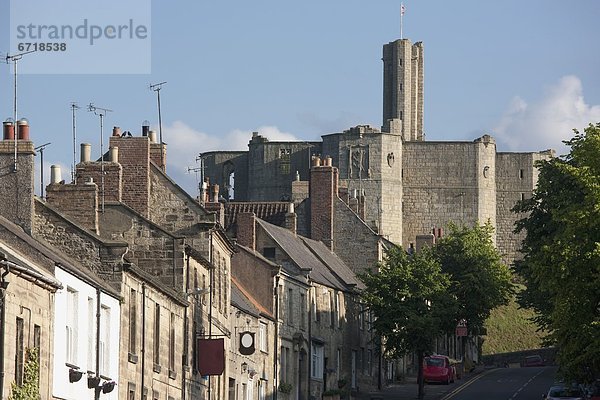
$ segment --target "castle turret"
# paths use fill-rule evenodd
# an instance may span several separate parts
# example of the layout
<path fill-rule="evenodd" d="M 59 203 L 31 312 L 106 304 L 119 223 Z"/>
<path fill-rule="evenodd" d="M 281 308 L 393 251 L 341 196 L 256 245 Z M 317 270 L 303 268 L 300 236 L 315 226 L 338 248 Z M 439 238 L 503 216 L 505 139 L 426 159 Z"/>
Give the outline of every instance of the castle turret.
<path fill-rule="evenodd" d="M 400 39 L 383 46 L 384 77 L 383 88 L 383 130 L 390 133 L 397 123 L 393 120 L 398 120 L 401 127 L 401 133 L 405 141 L 423 140 L 423 82 L 424 78 L 423 67 L 423 43 L 419 42 L 413 44 L 407 39 Z"/>

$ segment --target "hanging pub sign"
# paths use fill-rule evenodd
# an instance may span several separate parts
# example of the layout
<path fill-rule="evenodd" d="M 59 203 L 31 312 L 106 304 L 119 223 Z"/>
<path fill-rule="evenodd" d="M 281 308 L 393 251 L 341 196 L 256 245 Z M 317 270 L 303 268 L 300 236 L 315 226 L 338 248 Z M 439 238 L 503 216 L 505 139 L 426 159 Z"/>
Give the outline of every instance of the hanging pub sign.
<path fill-rule="evenodd" d="M 255 351 L 255 334 L 249 331 L 245 331 L 240 333 L 239 338 L 239 348 L 240 354 L 245 355 L 252 355 Z"/>
<path fill-rule="evenodd" d="M 197 363 L 200 374 L 204 376 L 221 375 L 224 371 L 225 364 L 224 343 L 224 338 L 214 339 L 207 339 L 197 338 Z"/>

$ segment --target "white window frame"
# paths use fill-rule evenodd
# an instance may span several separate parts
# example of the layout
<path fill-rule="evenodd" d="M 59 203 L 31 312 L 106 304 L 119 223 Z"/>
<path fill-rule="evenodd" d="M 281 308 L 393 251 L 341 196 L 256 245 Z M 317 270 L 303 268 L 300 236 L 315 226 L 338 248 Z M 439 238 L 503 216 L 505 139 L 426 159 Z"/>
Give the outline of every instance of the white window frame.
<path fill-rule="evenodd" d="M 259 347 L 262 352 L 266 352 L 268 351 L 267 340 L 268 329 L 267 324 L 261 321 L 259 323 Z"/>
<path fill-rule="evenodd" d="M 312 352 L 311 359 L 311 378 L 316 379 L 323 379 L 324 357 L 324 347 L 322 343 L 312 342 L 311 351 Z"/>
<path fill-rule="evenodd" d="M 66 362 L 77 366 L 78 356 L 77 352 L 78 348 L 78 304 L 79 292 L 70 287 L 67 287 L 67 313 L 65 326 L 66 334 Z"/>
<path fill-rule="evenodd" d="M 106 376 L 110 376 L 110 327 L 111 311 L 110 307 L 102 304 L 100 310 L 100 349 L 99 353 L 100 359 L 100 373 Z"/>

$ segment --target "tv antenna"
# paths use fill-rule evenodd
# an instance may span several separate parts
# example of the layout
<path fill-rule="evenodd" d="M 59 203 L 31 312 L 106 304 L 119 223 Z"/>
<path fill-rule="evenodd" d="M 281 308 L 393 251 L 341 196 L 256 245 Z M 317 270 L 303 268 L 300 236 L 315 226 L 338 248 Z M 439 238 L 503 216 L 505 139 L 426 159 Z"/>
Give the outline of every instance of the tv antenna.
<path fill-rule="evenodd" d="M 163 85 L 168 82 L 164 81 L 159 83 L 149 85 L 149 89 L 157 93 L 158 112 L 159 132 L 159 139 L 161 146 L 161 168 L 166 169 L 164 158 L 164 152 L 162 147 L 163 143 L 162 130 L 161 107 L 160 92 Z"/>
<path fill-rule="evenodd" d="M 14 139 L 15 143 L 14 150 L 14 159 L 13 172 L 17 172 L 17 160 L 18 138 L 18 119 L 17 108 L 18 104 L 17 100 L 18 88 L 18 62 L 25 55 L 35 52 L 35 50 L 33 50 L 11 55 L 7 54 L 5 58 L 7 64 L 13 63 L 14 69 L 14 87 L 13 110 L 13 115 L 15 126 L 15 134 Z"/>
<path fill-rule="evenodd" d="M 76 110 L 80 109 L 76 102 L 72 102 L 70 106 L 72 111 L 72 123 L 73 145 L 73 162 L 71 172 L 72 183 L 76 184 Z"/>
<path fill-rule="evenodd" d="M 92 102 L 88 106 L 88 111 L 93 113 L 99 117 L 100 121 L 100 149 L 101 155 L 100 159 L 101 165 L 101 210 L 104 214 L 105 202 L 105 188 L 104 165 L 103 137 L 103 120 L 107 113 L 112 111 L 112 110 L 95 106 Z"/>
<path fill-rule="evenodd" d="M 40 194 L 42 201 L 44 198 L 44 176 L 43 171 L 44 173 L 43 155 L 44 149 L 52 143 L 49 142 L 36 147 L 35 148 L 34 150 L 39 152 L 40 156 L 40 177 L 41 181 L 40 185 Z"/>
<path fill-rule="evenodd" d="M 195 167 L 187 167 L 187 174 L 194 172 L 197 184 L 197 188 L 200 202 L 203 204 L 204 201 L 203 196 L 203 190 L 204 178 L 203 180 L 204 172 L 204 167 L 203 160 L 200 154 L 195 160 L 196 162 L 200 161 L 200 165 Z M 198 178 L 198 173 L 200 173 L 200 181 Z"/>

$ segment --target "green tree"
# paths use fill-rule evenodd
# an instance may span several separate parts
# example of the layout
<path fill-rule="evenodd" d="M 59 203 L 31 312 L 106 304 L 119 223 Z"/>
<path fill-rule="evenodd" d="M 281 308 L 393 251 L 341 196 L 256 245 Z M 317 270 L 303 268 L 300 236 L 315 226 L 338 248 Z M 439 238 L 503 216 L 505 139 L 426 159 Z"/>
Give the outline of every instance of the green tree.
<path fill-rule="evenodd" d="M 431 250 L 427 248 L 411 256 L 407 255 L 401 248 L 392 248 L 387 254 L 383 262 L 379 264 L 377 270 L 369 270 L 360 276 L 366 287 L 362 294 L 363 300 L 374 317 L 373 328 L 382 338 L 384 355 L 394 359 L 415 351 L 418 361 L 418 395 L 420 399 L 424 396 L 423 388 L 422 366 L 424 356 L 433 346 L 434 338 L 442 332 L 446 315 L 446 305 L 448 300 L 447 289 L 449 282 L 447 275 L 442 273 L 440 265 L 432 255 Z"/>
<path fill-rule="evenodd" d="M 11 385 L 11 393 L 8 400 L 40 400 L 39 381 L 39 348 L 35 348 L 30 348 L 26 350 L 26 361 L 24 367 L 23 381 L 21 386 L 14 382 Z"/>
<path fill-rule="evenodd" d="M 547 343 L 556 345 L 559 365 L 564 377 L 583 381 L 600 377 L 600 138 L 600 123 L 595 125 L 590 124 L 582 134 L 575 130 L 574 138 L 564 143 L 571 147 L 568 155 L 541 161 L 537 164 L 539 171 L 537 187 L 531 198 L 520 202 L 513 210 L 528 215 L 517 222 L 516 232 L 526 231 L 526 235 L 522 245 L 523 259 L 514 266 L 518 274 L 526 281 L 527 289 L 518 296 L 521 306 L 533 308 L 538 314 L 536 320 L 547 333 Z"/>
<path fill-rule="evenodd" d="M 476 224 L 472 227 L 450 225 L 448 234 L 439 241 L 434 248 L 434 252 L 441 265 L 442 271 L 450 276 L 449 292 L 456 303 L 453 309 L 454 313 L 454 327 L 459 320 L 466 320 L 470 334 L 476 334 L 481 331 L 492 310 L 499 306 L 508 304 L 513 292 L 512 276 L 509 267 L 502 262 L 501 257 L 492 240 L 493 228 L 490 223 L 483 225 Z"/>

